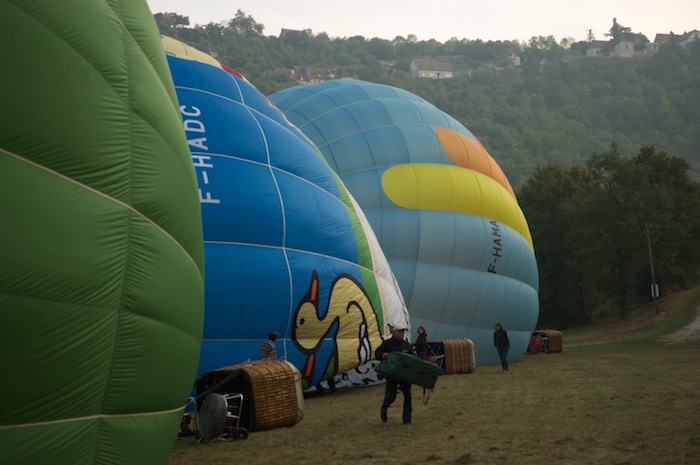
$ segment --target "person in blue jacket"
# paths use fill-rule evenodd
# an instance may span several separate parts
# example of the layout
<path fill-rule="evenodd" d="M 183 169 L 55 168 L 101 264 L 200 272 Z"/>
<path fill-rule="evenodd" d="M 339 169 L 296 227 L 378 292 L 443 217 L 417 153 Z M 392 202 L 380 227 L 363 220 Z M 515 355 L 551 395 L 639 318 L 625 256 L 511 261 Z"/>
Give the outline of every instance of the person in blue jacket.
<path fill-rule="evenodd" d="M 410 424 L 412 416 L 412 408 L 411 387 L 411 383 L 401 383 L 387 375 L 386 380 L 384 399 L 380 409 L 380 417 L 382 422 L 387 422 L 387 411 L 390 405 L 395 401 L 397 394 L 397 390 L 401 391 L 404 397 L 402 418 L 404 424 Z M 392 337 L 383 341 L 381 345 L 375 350 L 375 358 L 380 361 L 385 360 L 390 352 L 399 351 L 409 353 L 415 356 L 411 344 L 405 340 L 405 333 L 407 328 L 403 323 L 399 323 L 391 327 Z"/>

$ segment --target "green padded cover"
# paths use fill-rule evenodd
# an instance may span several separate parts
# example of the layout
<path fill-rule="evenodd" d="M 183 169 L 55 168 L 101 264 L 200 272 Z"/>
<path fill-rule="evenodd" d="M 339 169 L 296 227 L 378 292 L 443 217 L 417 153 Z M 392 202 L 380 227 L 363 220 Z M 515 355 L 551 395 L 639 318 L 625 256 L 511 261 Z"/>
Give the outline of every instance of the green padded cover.
<path fill-rule="evenodd" d="M 401 382 L 419 385 L 426 388 L 431 389 L 435 386 L 437 378 L 440 374 L 441 370 L 437 365 L 407 353 L 399 352 L 390 352 L 386 360 L 380 363 L 377 370 L 385 375 Z"/>

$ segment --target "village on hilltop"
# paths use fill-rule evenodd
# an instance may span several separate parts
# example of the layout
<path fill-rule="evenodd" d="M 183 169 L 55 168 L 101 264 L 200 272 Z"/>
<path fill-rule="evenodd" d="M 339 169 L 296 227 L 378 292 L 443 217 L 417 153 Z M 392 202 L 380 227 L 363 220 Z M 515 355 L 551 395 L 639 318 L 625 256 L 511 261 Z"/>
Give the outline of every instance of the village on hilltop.
<path fill-rule="evenodd" d="M 565 59 L 573 59 L 578 57 L 593 58 L 622 58 L 647 57 L 657 53 L 661 45 L 674 43 L 685 49 L 693 42 L 700 39 L 700 31 L 695 30 L 678 35 L 673 33 L 656 33 L 653 43 L 649 41 L 645 35 L 631 32 L 630 28 L 620 25 L 614 17 L 613 24 L 609 33 L 604 34 L 610 39 L 606 40 L 596 40 L 590 29 L 583 47 L 572 48 L 568 50 Z M 473 70 L 456 70 L 453 62 L 446 58 L 422 57 L 414 57 L 410 65 L 410 74 L 413 79 L 449 79 L 462 75 L 469 75 Z M 353 77 L 347 70 L 343 69 L 302 66 L 295 66 L 291 68 L 280 68 L 266 72 L 271 74 L 286 75 L 300 84 L 311 84 L 333 79 L 352 79 Z M 312 34 L 311 30 L 299 30 L 281 29 L 280 38 L 296 34 Z M 509 57 L 515 67 L 520 67 L 520 58 L 516 53 L 510 52 Z M 498 72 L 504 68 L 488 63 L 479 68 Z"/>

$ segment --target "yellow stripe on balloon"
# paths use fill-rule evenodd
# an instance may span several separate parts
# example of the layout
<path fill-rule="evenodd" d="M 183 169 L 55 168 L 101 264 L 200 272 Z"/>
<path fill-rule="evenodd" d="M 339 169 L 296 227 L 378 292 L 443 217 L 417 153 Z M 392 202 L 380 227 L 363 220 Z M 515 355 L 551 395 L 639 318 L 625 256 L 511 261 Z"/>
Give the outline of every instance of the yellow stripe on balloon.
<path fill-rule="evenodd" d="M 436 135 L 442 147 L 454 162 L 459 166 L 480 172 L 492 178 L 504 187 L 514 199 L 516 197 L 513 189 L 500 167 L 481 144 L 473 140 L 465 135 L 444 127 L 438 127 L 436 130 Z"/>
<path fill-rule="evenodd" d="M 509 226 L 518 232 L 533 246 L 532 238 L 525 218 L 515 198 L 497 181 L 479 172 L 454 166 L 441 164 L 404 164 L 393 166 L 387 169 L 382 176 L 382 187 L 388 198 L 398 206 L 410 209 L 427 209 L 459 212 L 493 219 Z"/>
<path fill-rule="evenodd" d="M 172 38 L 164 36 L 161 36 L 161 41 L 166 55 L 174 56 L 178 58 L 191 60 L 206 63 L 219 68 L 222 68 L 221 63 L 211 56 L 184 43 Z"/>

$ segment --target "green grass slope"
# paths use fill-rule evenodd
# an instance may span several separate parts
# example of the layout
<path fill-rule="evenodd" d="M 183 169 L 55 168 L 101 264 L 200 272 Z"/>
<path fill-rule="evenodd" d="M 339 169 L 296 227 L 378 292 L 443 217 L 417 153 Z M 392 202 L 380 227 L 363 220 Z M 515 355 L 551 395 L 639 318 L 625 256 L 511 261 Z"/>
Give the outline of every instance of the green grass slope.
<path fill-rule="evenodd" d="M 661 298 L 657 315 L 653 303 L 639 308 L 626 321 L 606 320 L 581 328 L 564 332 L 562 353 L 523 356 L 507 374 L 493 366 L 478 367 L 472 374 L 441 376 L 426 406 L 421 402 L 422 388 L 413 387 L 414 407 L 413 424 L 404 426 L 400 420 L 401 394 L 389 411 L 389 422 L 382 424 L 378 413 L 385 386 L 348 389 L 309 399 L 305 401 L 305 418 L 295 426 L 251 434 L 247 440 L 199 445 L 193 440 L 176 441 L 168 465 L 201 464 L 374 464 L 505 464 L 554 463 L 572 465 L 621 465 L 696 464 L 700 453 L 700 392 L 700 369 L 696 366 L 700 356 L 700 342 L 664 343 L 658 340 L 693 321 L 697 315 L 700 287 Z"/>

